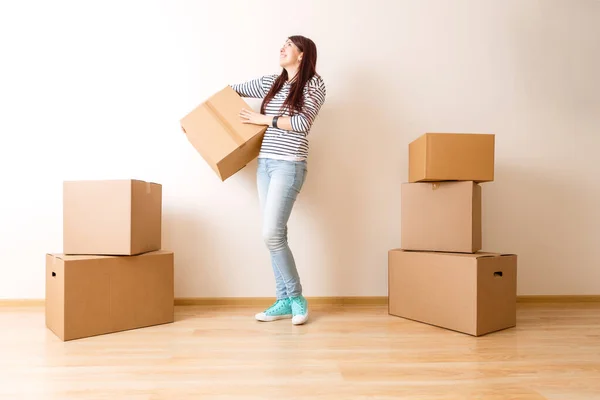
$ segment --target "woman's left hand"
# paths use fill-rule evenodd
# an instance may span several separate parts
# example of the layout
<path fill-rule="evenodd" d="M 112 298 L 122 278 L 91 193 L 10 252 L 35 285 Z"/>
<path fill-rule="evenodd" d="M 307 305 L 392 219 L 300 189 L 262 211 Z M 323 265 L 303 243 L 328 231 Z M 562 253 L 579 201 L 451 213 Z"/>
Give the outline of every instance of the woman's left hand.
<path fill-rule="evenodd" d="M 270 119 L 266 116 L 246 109 L 242 109 L 240 113 L 241 122 L 245 124 L 266 125 L 267 127 L 270 123 Z"/>

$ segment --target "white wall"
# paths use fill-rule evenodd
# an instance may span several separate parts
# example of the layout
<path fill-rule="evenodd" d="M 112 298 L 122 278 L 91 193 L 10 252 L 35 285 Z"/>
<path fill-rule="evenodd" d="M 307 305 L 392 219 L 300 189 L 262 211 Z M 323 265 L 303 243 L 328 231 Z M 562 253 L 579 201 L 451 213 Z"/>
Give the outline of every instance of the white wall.
<path fill-rule="evenodd" d="M 278 49 L 288 35 L 299 33 L 314 38 L 319 50 L 318 69 L 326 80 L 329 96 L 313 129 L 308 180 L 290 222 L 290 239 L 308 296 L 382 296 L 387 294 L 387 250 L 400 244 L 400 185 L 407 177 L 407 144 L 425 131 L 496 133 L 497 181 L 484 185 L 484 246 L 486 250 L 519 254 L 519 294 L 600 294 L 600 261 L 594 248 L 600 240 L 600 191 L 597 152 L 600 142 L 600 2 L 592 0 L 515 0 L 265 1 L 4 1 L 0 6 L 0 114 L 2 195 L 0 199 L 0 248 L 2 271 L 0 298 L 44 298 L 44 253 L 61 251 L 61 186 L 64 179 L 138 178 L 164 184 L 164 246 L 176 252 L 176 296 L 273 296 L 273 281 L 267 253 L 261 240 L 255 182 L 256 162 L 224 184 L 219 181 L 179 131 L 178 120 L 196 104 L 226 84 L 278 71 Z"/>

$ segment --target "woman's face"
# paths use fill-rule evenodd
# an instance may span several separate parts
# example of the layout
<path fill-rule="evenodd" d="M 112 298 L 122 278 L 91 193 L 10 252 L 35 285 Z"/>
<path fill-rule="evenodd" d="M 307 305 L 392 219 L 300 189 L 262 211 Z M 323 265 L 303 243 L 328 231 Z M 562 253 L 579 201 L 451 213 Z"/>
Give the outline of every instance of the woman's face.
<path fill-rule="evenodd" d="M 302 56 L 302 54 L 296 45 L 292 41 L 288 39 L 283 46 L 280 51 L 280 66 L 282 67 L 299 66 Z"/>

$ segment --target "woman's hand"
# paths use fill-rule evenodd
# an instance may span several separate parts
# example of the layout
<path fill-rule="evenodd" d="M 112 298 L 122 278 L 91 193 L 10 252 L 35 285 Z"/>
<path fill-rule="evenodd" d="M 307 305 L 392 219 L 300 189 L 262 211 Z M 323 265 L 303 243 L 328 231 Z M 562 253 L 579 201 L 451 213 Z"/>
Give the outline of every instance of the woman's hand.
<path fill-rule="evenodd" d="M 240 113 L 241 122 L 245 124 L 249 124 L 262 125 L 268 126 L 271 124 L 272 118 L 246 109 L 242 109 Z"/>

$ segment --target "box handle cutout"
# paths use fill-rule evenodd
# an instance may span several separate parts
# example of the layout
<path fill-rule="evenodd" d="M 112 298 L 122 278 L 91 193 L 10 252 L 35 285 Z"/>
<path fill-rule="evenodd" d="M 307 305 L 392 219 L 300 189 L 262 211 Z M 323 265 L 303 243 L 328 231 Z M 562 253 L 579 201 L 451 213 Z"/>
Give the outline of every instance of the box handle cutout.
<path fill-rule="evenodd" d="M 504 274 L 500 271 L 496 271 L 498 272 L 494 272 L 494 277 L 500 277 L 500 279 L 503 275 Z"/>
<path fill-rule="evenodd" d="M 54 272 L 52 272 L 52 277 L 56 277 L 56 273 Z"/>

